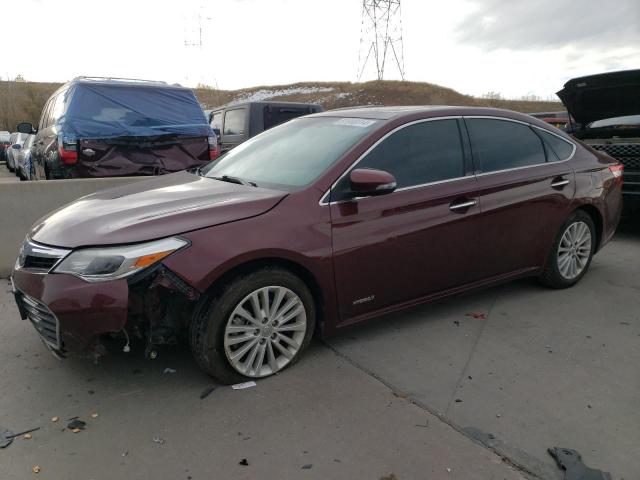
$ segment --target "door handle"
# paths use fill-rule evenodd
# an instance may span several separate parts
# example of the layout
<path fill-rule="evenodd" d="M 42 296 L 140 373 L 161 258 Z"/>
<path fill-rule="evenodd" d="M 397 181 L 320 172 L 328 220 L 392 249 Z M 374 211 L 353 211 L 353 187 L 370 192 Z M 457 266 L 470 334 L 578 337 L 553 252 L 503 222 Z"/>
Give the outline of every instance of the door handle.
<path fill-rule="evenodd" d="M 478 200 L 474 199 L 470 199 L 468 200 L 464 200 L 459 203 L 454 203 L 450 204 L 449 208 L 450 210 L 455 212 L 460 210 L 464 210 L 476 205 Z"/>
<path fill-rule="evenodd" d="M 567 179 L 566 179 L 559 177 L 561 178 L 556 178 L 551 184 L 552 189 L 553 188 L 561 188 L 569 184 L 571 182 Z"/>

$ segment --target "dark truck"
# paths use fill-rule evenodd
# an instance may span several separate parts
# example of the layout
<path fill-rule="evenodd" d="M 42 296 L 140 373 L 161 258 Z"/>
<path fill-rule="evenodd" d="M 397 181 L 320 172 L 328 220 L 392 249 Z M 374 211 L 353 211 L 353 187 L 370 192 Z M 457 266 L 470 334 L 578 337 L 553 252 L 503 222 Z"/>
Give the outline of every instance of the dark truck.
<path fill-rule="evenodd" d="M 201 166 L 218 156 L 216 138 L 192 90 L 162 82 L 90 77 L 78 77 L 57 90 L 45 104 L 37 130 L 29 123 L 21 123 L 17 129 L 23 133 L 36 133 L 32 149 L 32 160 L 37 170 L 42 169 L 48 178 L 102 177 L 163 174 Z"/>
<path fill-rule="evenodd" d="M 571 116 L 577 123 L 570 125 L 569 130 L 572 135 L 595 150 L 605 152 L 624 165 L 623 182 L 623 193 L 626 213 L 640 209 L 640 69 L 615 72 L 599 74 L 571 79 L 564 86 L 557 94 L 567 108 Z"/>
<path fill-rule="evenodd" d="M 231 104 L 213 109 L 209 117 L 211 127 L 219 134 L 220 154 L 224 153 L 252 137 L 277 125 L 298 117 L 324 111 L 320 104 L 312 104 L 288 102 L 281 102 L 257 101 Z"/>

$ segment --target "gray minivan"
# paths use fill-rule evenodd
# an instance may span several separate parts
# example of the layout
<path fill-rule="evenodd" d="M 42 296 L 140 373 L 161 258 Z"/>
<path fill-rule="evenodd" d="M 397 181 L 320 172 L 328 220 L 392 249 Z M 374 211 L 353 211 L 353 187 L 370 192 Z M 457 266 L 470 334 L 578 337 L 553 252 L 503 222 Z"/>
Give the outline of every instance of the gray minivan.
<path fill-rule="evenodd" d="M 213 109 L 209 117 L 210 125 L 218 136 L 220 153 L 224 153 L 252 137 L 268 129 L 292 119 L 302 116 L 323 111 L 322 105 L 314 104 L 287 102 L 262 102 L 256 101 L 231 104 Z"/>

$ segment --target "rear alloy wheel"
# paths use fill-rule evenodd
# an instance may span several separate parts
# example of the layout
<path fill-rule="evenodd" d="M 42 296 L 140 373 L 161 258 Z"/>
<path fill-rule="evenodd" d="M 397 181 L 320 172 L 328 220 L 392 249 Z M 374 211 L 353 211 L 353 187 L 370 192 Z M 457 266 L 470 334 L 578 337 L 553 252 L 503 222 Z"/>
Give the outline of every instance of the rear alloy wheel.
<path fill-rule="evenodd" d="M 305 283 L 297 276 L 284 269 L 268 267 L 235 278 L 209 299 L 201 304 L 190 326 L 190 341 L 194 356 L 201 368 L 220 381 L 227 384 L 244 381 L 248 378 L 263 378 L 276 374 L 296 361 L 310 342 L 315 326 L 315 306 L 313 297 Z"/>
<path fill-rule="evenodd" d="M 571 223 L 564 233 L 557 250 L 557 259 L 558 267 L 562 276 L 568 280 L 572 280 L 580 275 L 587 265 L 591 257 L 592 241 L 592 236 L 588 226 L 582 221 Z"/>
<path fill-rule="evenodd" d="M 545 285 L 555 288 L 565 288 L 573 285 L 579 281 L 586 272 L 591 262 L 595 249 L 595 227 L 593 221 L 589 215 L 582 211 L 576 211 L 569 218 L 562 227 L 554 244 L 554 249 L 550 254 L 540 279 Z"/>

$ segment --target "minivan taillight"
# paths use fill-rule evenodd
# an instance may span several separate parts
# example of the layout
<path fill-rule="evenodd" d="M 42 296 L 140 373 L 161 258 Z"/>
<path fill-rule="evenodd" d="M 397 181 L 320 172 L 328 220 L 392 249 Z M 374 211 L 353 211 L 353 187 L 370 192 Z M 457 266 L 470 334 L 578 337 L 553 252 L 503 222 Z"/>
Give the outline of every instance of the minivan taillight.
<path fill-rule="evenodd" d="M 219 152 L 217 138 L 214 136 L 209 136 L 208 139 L 208 144 L 209 156 L 210 160 L 214 160 L 219 157 Z"/>
<path fill-rule="evenodd" d="M 613 165 L 608 168 L 613 175 L 615 183 L 619 185 L 623 183 L 623 177 L 624 165 L 620 164 L 616 164 L 618 165 Z"/>
<path fill-rule="evenodd" d="M 73 141 L 62 141 L 59 145 L 59 151 L 60 159 L 64 164 L 68 165 L 72 165 L 77 163 L 78 159 L 77 142 Z"/>

